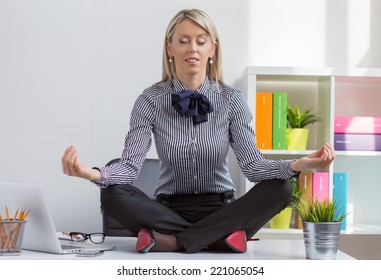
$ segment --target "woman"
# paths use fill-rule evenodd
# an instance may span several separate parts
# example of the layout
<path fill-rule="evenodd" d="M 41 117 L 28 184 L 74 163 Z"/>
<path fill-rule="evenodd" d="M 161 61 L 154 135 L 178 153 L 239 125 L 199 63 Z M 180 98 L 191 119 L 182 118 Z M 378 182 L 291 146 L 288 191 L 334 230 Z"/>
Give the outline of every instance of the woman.
<path fill-rule="evenodd" d="M 131 113 L 130 129 L 126 137 L 124 150 L 120 162 L 101 168 L 90 168 L 79 159 L 76 149 L 72 146 L 68 147 L 62 158 L 63 173 L 87 179 L 104 188 L 101 198 L 104 211 L 138 236 L 136 246 L 137 252 L 186 250 L 190 254 L 208 247 L 214 250 L 230 250 L 236 252 L 245 252 L 247 239 L 251 237 L 274 216 L 286 207 L 291 193 L 289 179 L 305 169 L 327 169 L 335 156 L 332 146 L 328 144 L 308 156 L 295 160 L 265 160 L 256 146 L 251 113 L 241 92 L 224 84 L 222 79 L 220 42 L 214 23 L 203 11 L 194 9 L 180 11 L 170 22 L 165 36 L 163 58 L 163 76 L 161 81 L 146 89 L 138 98 Z M 148 196 L 132 185 L 137 176 L 150 147 L 153 134 L 161 166 L 160 182 L 155 191 L 155 200 L 151 200 Z M 230 144 L 242 171 L 250 181 L 259 183 L 239 199 L 235 200 L 234 195 L 235 188 L 227 168 L 227 156 Z"/>

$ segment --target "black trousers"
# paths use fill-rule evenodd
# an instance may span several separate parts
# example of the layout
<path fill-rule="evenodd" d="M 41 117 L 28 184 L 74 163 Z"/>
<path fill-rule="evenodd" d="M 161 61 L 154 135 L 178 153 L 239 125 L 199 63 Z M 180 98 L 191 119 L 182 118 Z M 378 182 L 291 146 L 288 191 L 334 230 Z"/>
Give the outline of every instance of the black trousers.
<path fill-rule="evenodd" d="M 128 185 L 117 185 L 109 186 L 101 192 L 101 201 L 103 210 L 133 233 L 138 233 L 142 227 L 154 230 L 161 233 L 174 234 L 184 247 L 187 253 L 197 252 L 217 241 L 222 239 L 238 229 L 245 230 L 249 239 L 258 231 L 274 216 L 286 207 L 291 196 L 291 186 L 288 181 L 274 179 L 263 181 L 257 184 L 243 196 L 235 200 L 232 191 L 221 194 L 189 195 L 160 196 L 154 201 L 138 188 Z"/>

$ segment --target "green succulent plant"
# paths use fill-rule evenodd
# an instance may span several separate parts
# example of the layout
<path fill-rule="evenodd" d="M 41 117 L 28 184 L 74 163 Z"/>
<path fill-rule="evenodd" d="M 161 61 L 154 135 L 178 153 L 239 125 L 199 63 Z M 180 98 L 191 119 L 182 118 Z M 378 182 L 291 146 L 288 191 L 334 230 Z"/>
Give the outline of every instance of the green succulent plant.
<path fill-rule="evenodd" d="M 288 128 L 303 128 L 308 125 L 316 122 L 320 121 L 320 118 L 318 117 L 318 113 L 311 113 L 312 109 L 312 108 L 304 110 L 305 111 L 300 111 L 299 106 L 295 105 L 293 109 L 288 103 L 287 112 L 287 122 Z"/>
<path fill-rule="evenodd" d="M 300 189 L 299 186 L 299 182 L 298 178 L 294 177 L 293 176 L 290 180 L 290 181 L 292 188 L 292 194 L 289 202 L 288 207 L 292 207 L 298 203 L 300 199 L 302 194 Z"/>

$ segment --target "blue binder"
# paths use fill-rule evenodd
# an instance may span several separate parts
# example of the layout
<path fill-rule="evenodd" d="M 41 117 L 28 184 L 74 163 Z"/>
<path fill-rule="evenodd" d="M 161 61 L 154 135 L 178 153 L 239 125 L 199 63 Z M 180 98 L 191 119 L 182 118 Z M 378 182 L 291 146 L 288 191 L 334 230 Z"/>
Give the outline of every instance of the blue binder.
<path fill-rule="evenodd" d="M 335 172 L 333 178 L 333 198 L 336 202 L 342 214 L 346 213 L 347 211 L 347 197 L 348 177 L 348 173 L 343 173 Z M 342 230 L 346 230 L 346 222 L 347 218 L 345 217 L 342 222 L 341 229 Z"/>

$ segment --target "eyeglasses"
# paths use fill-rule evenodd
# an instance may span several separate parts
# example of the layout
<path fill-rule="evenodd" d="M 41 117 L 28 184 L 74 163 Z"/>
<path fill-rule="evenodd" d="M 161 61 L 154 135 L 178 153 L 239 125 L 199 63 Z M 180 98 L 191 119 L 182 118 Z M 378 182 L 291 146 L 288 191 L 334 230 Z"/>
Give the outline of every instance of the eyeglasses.
<path fill-rule="evenodd" d="M 97 244 L 103 243 L 107 234 L 105 233 L 92 233 L 88 234 L 80 232 L 70 232 L 69 234 L 71 238 L 72 241 L 84 242 L 85 240 L 90 239 L 91 242 Z"/>

